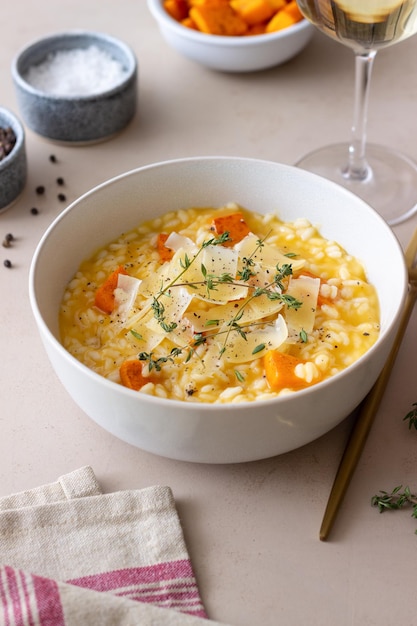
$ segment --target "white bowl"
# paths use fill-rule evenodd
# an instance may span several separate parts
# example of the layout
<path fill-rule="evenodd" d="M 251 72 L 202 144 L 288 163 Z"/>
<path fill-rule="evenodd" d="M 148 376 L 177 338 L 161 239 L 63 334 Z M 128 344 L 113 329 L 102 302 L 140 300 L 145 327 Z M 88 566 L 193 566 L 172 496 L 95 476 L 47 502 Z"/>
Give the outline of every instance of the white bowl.
<path fill-rule="evenodd" d="M 210 463 L 229 463 L 255 460 L 281 454 L 310 442 L 333 428 L 352 412 L 371 388 L 382 368 L 392 344 L 407 290 L 406 268 L 401 247 L 388 225 L 363 201 L 335 184 L 295 167 L 258 160 L 223 157 L 198 157 L 154 164 L 129 172 L 95 188 L 71 204 L 46 231 L 35 253 L 30 272 L 30 301 L 41 337 L 54 369 L 72 398 L 94 421 L 119 438 L 149 452 L 181 460 Z M 376 287 L 380 301 L 381 331 L 378 340 L 366 354 L 342 372 L 323 382 L 304 390 L 272 400 L 227 405 L 192 403 L 157 398 L 138 393 L 101 377 L 79 362 L 64 349 L 59 340 L 58 313 L 65 286 L 77 269 L 81 261 L 98 248 L 139 223 L 170 211 L 193 206 L 219 206 L 233 200 L 251 210 L 263 213 L 277 210 L 282 219 L 291 221 L 303 216 L 318 226 L 324 237 L 335 240 L 364 263 L 369 279 Z"/>
<path fill-rule="evenodd" d="M 188 58 L 212 69 L 228 72 L 248 72 L 261 70 L 282 64 L 297 55 L 309 42 L 314 32 L 314 28 L 311 23 L 304 19 L 296 24 L 285 29 L 272 33 L 258 35 L 230 37 L 207 34 L 185 27 L 171 17 L 164 9 L 161 0 L 148 0 L 148 7 L 159 26 L 160 32 L 169 45 Z"/>

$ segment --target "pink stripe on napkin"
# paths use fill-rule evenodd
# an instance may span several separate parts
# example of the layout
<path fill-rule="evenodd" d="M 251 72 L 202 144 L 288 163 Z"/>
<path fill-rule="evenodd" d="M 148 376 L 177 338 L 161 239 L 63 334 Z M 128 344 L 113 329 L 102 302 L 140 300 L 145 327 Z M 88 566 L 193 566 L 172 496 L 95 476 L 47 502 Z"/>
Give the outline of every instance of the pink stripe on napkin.
<path fill-rule="evenodd" d="M 97 591 L 110 591 L 115 595 L 127 597 L 133 600 L 151 603 L 160 607 L 176 609 L 189 614 L 200 617 L 208 617 L 202 605 L 199 593 L 190 560 L 183 559 L 175 561 L 160 563 L 150 566 L 127 568 L 95 574 L 66 581 L 71 584 Z"/>
<path fill-rule="evenodd" d="M 87 466 L 63 476 L 53 483 L 0 498 L 0 626 L 79 626 L 94 624 L 105 626 L 158 626 L 223 626 L 208 619 L 202 603 L 176 508 L 172 490 L 165 485 L 103 494 L 91 467 Z"/>
<path fill-rule="evenodd" d="M 56 581 L 24 573 L 8 566 L 0 567 L 0 599 L 3 612 L 3 619 L 0 618 L 0 624 L 7 626 L 33 626 L 38 623 L 47 626 L 65 626 L 65 622 L 58 587 Z"/>

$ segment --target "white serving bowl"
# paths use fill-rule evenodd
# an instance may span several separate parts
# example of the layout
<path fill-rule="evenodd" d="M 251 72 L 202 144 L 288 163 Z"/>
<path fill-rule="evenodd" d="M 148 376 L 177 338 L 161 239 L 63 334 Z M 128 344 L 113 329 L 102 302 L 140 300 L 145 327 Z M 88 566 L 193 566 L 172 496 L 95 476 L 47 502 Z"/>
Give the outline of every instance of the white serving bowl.
<path fill-rule="evenodd" d="M 148 8 L 157 22 L 162 35 L 169 45 L 188 58 L 212 69 L 227 72 L 249 72 L 261 70 L 280 65 L 297 55 L 309 42 L 314 32 L 314 27 L 305 19 L 290 27 L 273 33 L 247 36 L 222 36 L 207 34 L 191 29 L 182 25 L 170 16 L 163 7 L 163 0 L 148 0 Z"/>
<path fill-rule="evenodd" d="M 332 429 L 354 410 L 370 389 L 381 371 L 394 339 L 407 289 L 407 277 L 403 253 L 395 235 L 377 213 L 357 197 L 331 182 L 298 168 L 266 161 L 228 157 L 197 157 L 154 164 L 129 172 L 95 188 L 71 204 L 51 225 L 39 243 L 31 265 L 29 290 L 32 309 L 45 347 L 55 371 L 74 401 L 96 422 L 115 436 L 144 450 L 174 459 L 210 463 L 227 463 L 249 461 L 277 455 L 304 445 Z M 192 403 L 157 398 L 138 393 L 101 377 L 79 362 L 64 349 L 59 340 L 58 313 L 64 289 L 82 261 L 95 250 L 141 222 L 173 210 L 195 206 L 220 206 L 231 201 L 261 213 L 276 211 L 283 220 L 290 221 L 300 217 L 308 218 L 326 238 L 335 240 L 364 263 L 369 280 L 375 285 L 380 300 L 381 330 L 378 340 L 368 352 L 350 367 L 330 379 L 309 388 L 278 399 L 227 405 Z"/>

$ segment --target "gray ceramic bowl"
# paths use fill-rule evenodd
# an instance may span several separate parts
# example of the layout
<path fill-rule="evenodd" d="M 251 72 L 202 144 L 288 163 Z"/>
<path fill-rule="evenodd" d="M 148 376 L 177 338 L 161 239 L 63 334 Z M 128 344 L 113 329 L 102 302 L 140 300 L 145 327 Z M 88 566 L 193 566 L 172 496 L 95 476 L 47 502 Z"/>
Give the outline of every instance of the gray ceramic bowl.
<path fill-rule="evenodd" d="M 9 128 L 13 131 L 16 141 L 12 149 L 5 157 L 0 160 L 0 213 L 9 208 L 23 191 L 26 182 L 27 174 L 27 164 L 25 144 L 25 136 L 23 126 L 14 114 L 4 108 L 0 107 L 0 128 L 5 129 Z"/>
<path fill-rule="evenodd" d="M 106 139 L 120 131 L 130 122 L 136 110 L 137 88 L 137 63 L 134 53 L 126 44 L 106 34 L 83 31 L 70 31 L 44 38 L 30 44 L 18 53 L 12 64 L 12 75 L 23 120 L 30 129 L 46 138 L 60 142 L 81 143 L 89 143 Z M 117 64 L 123 68 L 118 81 L 111 87 L 98 88 L 91 93 L 76 93 L 78 87 L 74 86 L 74 93 L 55 93 L 28 79 L 28 72 L 34 68 L 44 67 L 58 54 L 70 55 L 76 52 L 90 50 L 92 46 L 102 54 L 106 54 Z M 87 68 L 90 73 L 93 66 Z"/>

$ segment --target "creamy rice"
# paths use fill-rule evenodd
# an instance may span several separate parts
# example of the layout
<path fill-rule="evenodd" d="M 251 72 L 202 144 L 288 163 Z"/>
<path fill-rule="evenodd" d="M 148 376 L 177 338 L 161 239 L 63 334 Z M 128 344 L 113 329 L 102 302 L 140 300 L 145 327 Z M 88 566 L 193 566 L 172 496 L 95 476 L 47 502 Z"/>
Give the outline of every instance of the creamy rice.
<path fill-rule="evenodd" d="M 379 334 L 379 309 L 376 290 L 368 283 L 363 265 L 336 242 L 324 239 L 313 225 L 303 218 L 286 224 L 273 214 L 259 215 L 232 204 L 218 209 L 193 208 L 169 213 L 123 234 L 85 260 L 65 290 L 60 313 L 61 340 L 64 346 L 74 357 L 99 374 L 120 384 L 120 367 L 125 360 L 137 360 L 140 353 L 146 382 L 139 393 L 191 402 L 224 403 L 261 400 L 289 393 L 329 378 L 352 364 L 374 344 Z M 192 321 L 218 305 L 209 300 L 223 289 L 233 289 L 233 285 L 222 284 L 209 292 L 206 287 L 179 286 L 187 281 L 187 275 L 177 278 L 186 259 L 191 260 L 197 251 L 214 236 L 211 227 L 213 216 L 233 213 L 240 211 L 262 250 L 272 247 L 292 266 L 293 275 L 282 280 L 283 294 L 288 294 L 300 284 L 299 278 L 318 288 L 318 298 L 311 307 L 314 324 L 307 330 L 297 328 L 297 314 L 303 320 L 309 301 L 303 302 L 295 315 L 286 303 L 281 303 L 282 308 L 246 325 L 243 317 L 235 320 L 232 312 L 223 324 L 216 326 L 211 318 L 203 330 L 195 330 Z M 130 292 L 131 302 L 126 306 L 126 293 L 117 288 L 117 308 L 108 315 L 95 306 L 95 294 L 110 274 L 121 265 L 131 277 L 142 280 L 133 282 L 138 292 Z M 275 350 L 298 358 L 294 371 L 297 384 L 272 388 L 265 371 L 264 356 L 268 350 Z M 165 303 L 166 311 L 179 296 L 180 288 L 185 298 L 197 290 L 200 297 L 194 297 L 183 314 L 163 321 L 179 323 L 174 333 L 163 331 L 151 305 L 153 297 Z M 157 248 L 158 233 L 173 233 L 189 238 L 195 245 L 194 252 L 185 252 L 181 245 L 173 261 L 163 264 Z M 256 339 L 260 333 L 273 327 L 278 315 L 280 319 L 280 331 L 288 334 L 278 348 L 268 342 Z M 242 349 L 246 351 L 253 338 L 256 347 L 245 363 L 239 355 Z M 234 301 L 232 311 L 239 310 L 240 304 L 254 292 L 252 288 Z M 265 268 L 261 263 L 255 266 L 255 282 Z M 195 347 L 192 338 L 206 336 L 206 341 Z M 161 293 L 173 279 L 176 284 L 162 297 Z M 149 368 L 149 353 L 158 367 Z M 247 289 L 242 279 L 234 289 Z M 200 267 L 200 260 L 191 262 L 194 268 Z M 244 316 L 251 307 L 244 305 Z"/>

